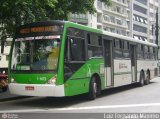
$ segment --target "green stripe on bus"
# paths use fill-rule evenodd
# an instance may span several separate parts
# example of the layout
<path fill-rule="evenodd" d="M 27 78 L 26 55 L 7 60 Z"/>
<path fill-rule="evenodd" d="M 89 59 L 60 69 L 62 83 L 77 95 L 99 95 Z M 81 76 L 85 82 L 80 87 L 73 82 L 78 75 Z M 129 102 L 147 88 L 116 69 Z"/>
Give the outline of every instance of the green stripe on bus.
<path fill-rule="evenodd" d="M 127 74 L 131 74 L 131 72 L 120 72 L 118 73 L 114 73 L 114 75 L 122 75 Z"/>

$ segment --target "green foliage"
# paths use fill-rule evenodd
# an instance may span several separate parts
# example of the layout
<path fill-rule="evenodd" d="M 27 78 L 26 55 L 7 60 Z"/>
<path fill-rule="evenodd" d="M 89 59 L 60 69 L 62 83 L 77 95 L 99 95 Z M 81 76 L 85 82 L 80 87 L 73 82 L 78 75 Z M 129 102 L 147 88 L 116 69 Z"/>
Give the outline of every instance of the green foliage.
<path fill-rule="evenodd" d="M 15 29 L 17 26 L 32 22 L 38 21 L 51 20 L 58 20 L 56 19 L 63 20 L 67 20 L 68 18 L 68 14 L 71 13 L 78 13 L 76 14 L 89 12 L 91 13 L 95 13 L 96 11 L 94 5 L 94 0 L 1 0 L 0 3 L 0 31 L 2 34 L 3 35 L 12 35 L 15 31 Z M 111 0 L 100 0 L 103 2 L 108 5 L 112 4 L 111 3 Z"/>
<path fill-rule="evenodd" d="M 9 34 L 13 34 L 13 31 L 14 33 L 16 27 L 20 25 L 36 21 L 42 20 L 46 20 L 49 18 L 46 15 L 46 8 L 53 9 L 55 8 L 55 3 L 57 3 L 57 1 L 55 0 L 40 0 L 42 1 L 36 0 L 1 0 L 0 5 L 0 25 L 1 25 L 0 29 L 3 35 Z"/>

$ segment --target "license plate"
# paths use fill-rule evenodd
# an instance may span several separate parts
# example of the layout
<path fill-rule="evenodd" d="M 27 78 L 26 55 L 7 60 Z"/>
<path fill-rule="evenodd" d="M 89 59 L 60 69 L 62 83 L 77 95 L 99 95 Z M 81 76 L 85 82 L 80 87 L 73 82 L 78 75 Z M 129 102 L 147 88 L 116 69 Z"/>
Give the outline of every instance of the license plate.
<path fill-rule="evenodd" d="M 34 91 L 34 86 L 25 86 L 25 90 L 30 91 Z"/>

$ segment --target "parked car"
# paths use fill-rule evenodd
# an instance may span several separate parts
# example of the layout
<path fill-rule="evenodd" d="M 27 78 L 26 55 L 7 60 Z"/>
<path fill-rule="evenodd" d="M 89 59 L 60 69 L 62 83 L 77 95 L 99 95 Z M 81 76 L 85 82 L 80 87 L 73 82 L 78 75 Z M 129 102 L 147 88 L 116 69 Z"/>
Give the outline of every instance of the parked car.
<path fill-rule="evenodd" d="M 1 88 L 3 92 L 7 91 L 8 87 L 8 80 L 7 69 L 2 69 L 4 70 L 0 70 L 0 90 Z"/>

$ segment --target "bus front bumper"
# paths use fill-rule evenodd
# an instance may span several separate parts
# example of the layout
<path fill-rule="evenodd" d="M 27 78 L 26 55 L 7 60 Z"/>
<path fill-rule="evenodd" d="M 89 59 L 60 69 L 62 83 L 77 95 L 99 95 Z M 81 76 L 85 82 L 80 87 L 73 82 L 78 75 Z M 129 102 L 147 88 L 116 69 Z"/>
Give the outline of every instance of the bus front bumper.
<path fill-rule="evenodd" d="M 57 97 L 61 97 L 65 96 L 64 89 L 64 85 L 60 85 L 56 86 L 57 85 L 41 84 L 24 84 L 10 83 L 9 85 L 9 89 L 11 94 L 21 95 L 30 96 L 50 96 Z"/>

